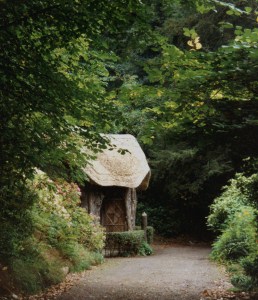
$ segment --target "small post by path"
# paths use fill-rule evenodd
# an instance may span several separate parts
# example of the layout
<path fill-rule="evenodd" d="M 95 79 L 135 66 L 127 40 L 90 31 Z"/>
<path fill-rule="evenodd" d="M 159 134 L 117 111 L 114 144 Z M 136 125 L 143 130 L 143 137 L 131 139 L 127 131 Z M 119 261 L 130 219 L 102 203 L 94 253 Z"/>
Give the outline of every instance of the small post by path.
<path fill-rule="evenodd" d="M 142 226 L 142 230 L 144 230 L 144 238 L 147 243 L 147 215 L 144 211 L 142 214 L 142 224 L 141 224 Z"/>

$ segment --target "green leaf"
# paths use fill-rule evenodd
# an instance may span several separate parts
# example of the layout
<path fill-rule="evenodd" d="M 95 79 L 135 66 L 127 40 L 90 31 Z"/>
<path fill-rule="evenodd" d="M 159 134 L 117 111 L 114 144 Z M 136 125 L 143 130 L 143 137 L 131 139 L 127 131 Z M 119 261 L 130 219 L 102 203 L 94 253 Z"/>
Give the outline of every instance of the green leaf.
<path fill-rule="evenodd" d="M 232 23 L 226 22 L 219 22 L 219 23 L 221 26 L 221 28 L 230 29 L 234 27 Z"/>
<path fill-rule="evenodd" d="M 191 35 L 190 29 L 188 28 L 183 27 L 185 28 L 183 28 L 184 34 L 185 36 L 190 37 Z"/>
<path fill-rule="evenodd" d="M 234 15 L 234 11 L 230 10 L 227 10 L 226 13 L 228 15 Z"/>
<path fill-rule="evenodd" d="M 245 7 L 245 11 L 249 14 L 252 10 L 252 8 L 250 7 Z"/>

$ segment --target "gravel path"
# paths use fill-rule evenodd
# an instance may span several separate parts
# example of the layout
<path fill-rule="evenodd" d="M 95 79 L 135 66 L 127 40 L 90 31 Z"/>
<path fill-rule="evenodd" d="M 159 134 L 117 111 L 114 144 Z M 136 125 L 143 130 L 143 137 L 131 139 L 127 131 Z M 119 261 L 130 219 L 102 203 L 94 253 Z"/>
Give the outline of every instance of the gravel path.
<path fill-rule="evenodd" d="M 222 269 L 209 261 L 208 256 L 210 252 L 210 248 L 204 246 L 160 245 L 155 247 L 155 254 L 147 257 L 117 258 L 108 258 L 104 264 L 86 272 L 77 284 L 67 292 L 61 295 L 56 299 L 61 300 L 107 299 L 114 300 L 139 299 L 152 300 L 156 299 L 163 300 L 169 299 L 182 300 L 189 300 L 202 299 L 202 293 L 206 293 L 207 290 L 224 290 L 231 287 Z"/>

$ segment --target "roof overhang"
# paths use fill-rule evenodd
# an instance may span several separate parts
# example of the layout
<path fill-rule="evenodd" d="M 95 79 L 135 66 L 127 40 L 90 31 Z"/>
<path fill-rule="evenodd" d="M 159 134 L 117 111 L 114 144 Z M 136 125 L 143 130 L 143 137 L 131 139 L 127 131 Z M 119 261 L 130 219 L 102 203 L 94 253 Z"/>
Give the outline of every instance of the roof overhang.
<path fill-rule="evenodd" d="M 112 150 L 106 149 L 102 152 L 98 153 L 96 159 L 89 162 L 83 170 L 92 181 L 98 185 L 103 186 L 116 186 L 141 189 L 144 190 L 148 187 L 151 174 L 149 166 L 144 153 L 141 148 L 135 137 L 128 134 L 109 134 L 111 135 L 104 135 L 110 140 L 110 144 L 113 145 Z M 124 154 L 120 154 L 123 149 Z"/>

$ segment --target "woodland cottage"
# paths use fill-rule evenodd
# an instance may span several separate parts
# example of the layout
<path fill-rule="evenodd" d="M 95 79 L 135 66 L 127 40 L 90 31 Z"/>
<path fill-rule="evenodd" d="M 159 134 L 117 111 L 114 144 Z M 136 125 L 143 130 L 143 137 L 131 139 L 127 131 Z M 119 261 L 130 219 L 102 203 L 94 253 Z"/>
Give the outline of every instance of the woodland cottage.
<path fill-rule="evenodd" d="M 111 144 L 116 147 L 112 150 L 105 150 L 97 155 L 97 159 L 93 161 L 83 169 L 91 181 L 82 188 L 82 205 L 89 213 L 94 215 L 99 218 L 101 224 L 105 227 L 107 232 L 112 232 L 133 230 L 135 225 L 135 220 L 137 200 L 136 190 L 144 190 L 148 187 L 150 176 L 150 170 L 145 156 L 140 146 L 135 138 L 131 135 L 125 134 L 117 135 L 114 134 L 106 136 L 110 139 Z M 126 150 L 125 154 L 121 154 L 119 149 Z"/>

